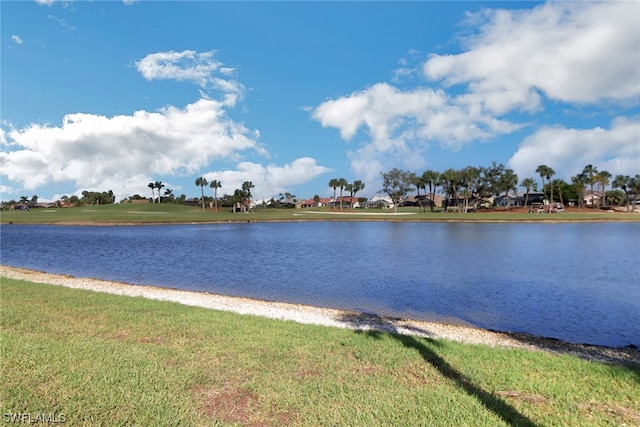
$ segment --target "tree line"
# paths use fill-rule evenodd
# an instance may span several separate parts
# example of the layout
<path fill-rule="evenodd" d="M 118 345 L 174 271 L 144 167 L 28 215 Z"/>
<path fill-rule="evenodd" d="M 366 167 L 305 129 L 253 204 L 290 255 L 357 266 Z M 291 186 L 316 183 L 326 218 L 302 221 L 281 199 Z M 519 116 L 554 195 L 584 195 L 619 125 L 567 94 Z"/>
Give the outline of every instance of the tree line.
<path fill-rule="evenodd" d="M 504 195 L 507 200 L 506 206 L 508 210 L 510 196 L 517 194 L 518 185 L 526 190 L 524 205 L 528 205 L 529 193 L 538 191 L 537 179 L 530 177 L 524 178 L 520 182 L 517 173 L 501 164 L 493 162 L 491 166 L 467 167 L 460 169 L 450 168 L 442 172 L 431 170 L 424 171 L 421 175 L 395 168 L 388 172 L 380 172 L 383 180 L 381 193 L 388 195 L 396 207 L 412 190 L 417 190 L 419 199 L 422 188 L 433 211 L 435 204 L 435 194 L 439 187 L 445 196 L 445 207 L 456 206 L 460 212 L 466 212 L 472 202 L 474 208 L 490 199 Z M 579 207 L 584 206 L 586 188 L 589 187 L 593 207 L 600 208 L 608 205 L 619 206 L 626 204 L 629 210 L 631 201 L 630 195 L 634 195 L 634 201 L 639 200 L 640 190 L 640 173 L 634 176 L 618 175 L 612 180 L 612 175 L 606 170 L 599 171 L 591 164 L 584 167 L 582 172 L 572 177 L 570 184 L 560 179 L 551 180 L 556 173 L 549 165 L 541 164 L 535 170 L 541 181 L 541 190 L 546 200 L 550 203 L 570 201 L 577 201 Z M 607 192 L 607 186 L 611 186 L 612 190 Z"/>
<path fill-rule="evenodd" d="M 449 168 L 443 171 L 427 170 L 420 174 L 395 168 L 390 171 L 380 173 L 382 178 L 382 188 L 378 193 L 386 194 L 396 207 L 413 191 L 417 191 L 417 200 L 424 206 L 429 205 L 432 211 L 435 207 L 435 194 L 439 192 L 445 196 L 444 207 L 455 206 L 460 212 L 467 212 L 469 208 L 476 208 L 494 198 L 503 196 L 507 199 L 506 208 L 510 206 L 509 199 L 516 196 L 518 187 L 525 189 L 524 205 L 529 204 L 529 193 L 541 191 L 549 203 L 574 201 L 583 208 L 588 188 L 592 207 L 619 206 L 626 205 L 629 210 L 631 202 L 640 200 L 640 174 L 612 176 L 610 172 L 602 170 L 591 164 L 585 166 L 581 172 L 571 177 L 570 184 L 560 179 L 551 179 L 557 174 L 552 168 L 542 163 L 534 170 L 542 182 L 539 188 L 537 178 L 527 177 L 520 181 L 517 173 L 501 164 L 493 162 L 490 166 L 470 166 L 460 169 Z M 251 210 L 252 189 L 256 186 L 250 181 L 246 181 L 232 193 L 218 198 L 218 189 L 222 188 L 222 182 L 218 180 L 207 181 L 202 175 L 195 180 L 195 185 L 201 188 L 201 196 L 198 201 L 204 211 L 206 202 L 210 200 L 217 211 L 219 205 L 236 207 L 245 213 Z M 113 190 L 103 192 L 83 191 L 81 196 L 63 196 L 53 204 L 59 206 L 77 206 L 116 203 Z M 345 191 L 350 195 L 349 207 L 357 194 L 366 187 L 362 179 L 349 182 L 344 178 L 331 178 L 327 185 L 333 189 L 334 209 L 337 199 L 342 210 Z M 188 203 L 187 197 L 183 194 L 177 197 L 160 180 L 147 183 L 152 192 L 151 203 Z M 297 201 L 295 195 L 286 193 L 270 200 L 271 206 L 288 206 Z M 38 195 L 22 196 L 19 201 L 9 200 L 3 205 L 37 205 Z M 203 189 L 207 186 L 213 190 L 213 198 L 205 196 Z M 146 199 L 136 193 L 129 200 Z M 317 194 L 314 198 L 317 203 L 320 199 Z M 420 190 L 424 192 L 421 197 Z"/>

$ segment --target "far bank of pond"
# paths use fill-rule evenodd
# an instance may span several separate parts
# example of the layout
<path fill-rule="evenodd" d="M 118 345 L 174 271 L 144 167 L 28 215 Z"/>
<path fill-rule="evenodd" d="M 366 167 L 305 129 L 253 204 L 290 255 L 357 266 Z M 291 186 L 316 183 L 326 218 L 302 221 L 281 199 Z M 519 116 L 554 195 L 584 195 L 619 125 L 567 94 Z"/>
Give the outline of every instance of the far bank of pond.
<path fill-rule="evenodd" d="M 637 257 L 640 247 L 640 223 L 554 223 L 338 222 L 316 222 L 234 223 L 207 225 L 92 226 L 6 225 L 1 226 L 2 264 L 76 276 L 311 305 L 390 316 L 470 325 L 486 329 L 527 333 L 571 342 L 611 346 L 640 345 L 640 286 L 637 279 Z"/>

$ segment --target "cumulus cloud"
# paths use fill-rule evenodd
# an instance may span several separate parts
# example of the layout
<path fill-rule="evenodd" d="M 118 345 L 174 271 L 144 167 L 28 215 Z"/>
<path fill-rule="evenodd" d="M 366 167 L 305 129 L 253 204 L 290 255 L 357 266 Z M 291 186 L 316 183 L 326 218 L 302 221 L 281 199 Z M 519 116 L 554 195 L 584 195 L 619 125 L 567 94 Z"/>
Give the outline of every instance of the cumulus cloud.
<path fill-rule="evenodd" d="M 221 181 L 223 187 L 217 191 L 221 194 L 233 194 L 234 190 L 242 187 L 242 182 L 251 181 L 255 187 L 252 191 L 254 199 L 269 199 L 276 196 L 280 193 L 291 192 L 292 186 L 305 183 L 323 174 L 328 173 L 331 169 L 316 164 L 316 160 L 309 157 L 303 157 L 283 166 L 270 164 L 266 166 L 251 162 L 241 162 L 235 170 L 212 171 L 203 175 L 210 182 L 214 180 Z M 306 198 L 314 195 L 297 195 L 301 198 Z"/>
<path fill-rule="evenodd" d="M 640 61 L 640 2 L 550 2 L 530 10 L 485 10 L 468 16 L 468 22 L 478 29 L 476 34 L 465 39 L 465 51 L 459 54 L 445 55 L 433 55 L 423 64 L 426 78 L 442 82 L 444 86 L 467 85 L 469 93 L 462 101 L 472 104 L 479 104 L 495 114 L 502 114 L 515 109 L 534 111 L 541 108 L 542 95 L 550 99 L 572 103 L 591 104 L 606 101 L 621 102 L 638 100 L 640 96 L 640 75 L 638 68 Z"/>
<path fill-rule="evenodd" d="M 438 142 L 442 147 L 456 150 L 466 144 L 509 134 L 530 125 L 532 114 L 545 109 L 544 100 L 599 107 L 602 102 L 617 106 L 634 106 L 640 97 L 640 2 L 550 2 L 528 10 L 487 9 L 467 15 L 465 23 L 471 35 L 462 38 L 463 53 L 446 55 L 430 54 L 420 67 L 424 76 L 434 87 L 419 86 L 402 91 L 386 83 L 379 83 L 346 96 L 328 100 L 310 111 L 313 117 L 324 127 L 337 128 L 345 141 L 352 141 L 362 128 L 367 132 L 350 155 L 353 172 L 370 180 L 380 171 L 390 167 L 419 168 L 424 162 L 421 155 L 431 142 Z M 564 142 L 558 147 L 542 143 L 540 135 L 551 133 L 555 136 L 571 134 L 571 130 L 560 126 L 541 129 L 523 143 L 512 160 L 514 165 L 527 163 L 523 154 L 544 144 L 548 150 L 537 157 L 548 155 L 559 162 L 564 160 L 557 150 L 571 153 L 567 158 L 578 155 L 571 143 Z M 412 80 L 416 68 L 413 64 L 421 55 L 415 50 L 399 61 L 393 81 Z M 632 164 L 637 158 L 627 158 L 622 146 L 608 145 L 608 150 L 618 150 L 617 160 L 607 159 L 588 150 L 582 157 L 609 162 Z M 597 135 L 599 129 L 577 132 Z"/>
<path fill-rule="evenodd" d="M 131 176 L 188 175 L 208 166 L 212 160 L 234 157 L 248 151 L 266 155 L 266 151 L 258 141 L 258 132 L 233 121 L 227 116 L 222 102 L 209 99 L 200 99 L 182 109 L 170 106 L 155 112 L 138 111 L 133 114 L 110 117 L 90 114 L 70 114 L 65 116 L 60 126 L 33 124 L 22 129 L 12 128 L 2 132 L 0 140 L 4 148 L 0 155 L 0 174 L 12 182 L 22 184 L 25 189 L 33 189 L 51 182 L 71 182 L 84 189 L 97 188 L 103 190 L 108 183 L 125 191 Z"/>
<path fill-rule="evenodd" d="M 365 128 L 368 136 L 365 143 L 350 154 L 354 171 L 365 179 L 374 179 L 386 166 L 415 168 L 423 165 L 421 154 L 431 142 L 438 142 L 446 147 L 457 148 L 471 141 L 488 139 L 497 135 L 512 132 L 519 127 L 507 121 L 498 119 L 477 109 L 472 109 L 453 103 L 451 96 L 444 91 L 430 88 L 420 88 L 409 91 L 402 91 L 386 83 L 378 83 L 362 91 L 332 100 L 327 101 L 312 110 L 312 117 L 320 122 L 323 127 L 333 127 L 339 129 L 342 139 L 351 140 L 357 133 L 360 128 Z M 372 164 L 379 168 L 371 168 Z"/>
<path fill-rule="evenodd" d="M 548 126 L 540 129 L 525 139 L 508 162 L 509 167 L 513 168 L 521 177 L 533 177 L 538 165 L 545 164 L 564 174 L 557 177 L 567 180 L 583 170 L 584 166 L 591 164 L 597 165 L 600 170 L 607 170 L 613 174 L 636 175 L 640 170 L 640 122 L 637 117 L 618 117 L 611 124 L 609 128 L 582 129 L 568 128 L 561 126 Z"/>
<path fill-rule="evenodd" d="M 17 35 L 12 35 L 11 38 L 13 42 L 19 45 L 23 44 L 23 40 Z"/>
<path fill-rule="evenodd" d="M 244 87 L 233 77 L 235 70 L 214 58 L 216 51 L 198 52 L 191 50 L 185 50 L 181 52 L 170 51 L 153 53 L 136 62 L 137 69 L 146 80 L 172 80 L 192 82 L 203 88 L 212 88 L 227 94 L 236 96 L 242 94 Z"/>

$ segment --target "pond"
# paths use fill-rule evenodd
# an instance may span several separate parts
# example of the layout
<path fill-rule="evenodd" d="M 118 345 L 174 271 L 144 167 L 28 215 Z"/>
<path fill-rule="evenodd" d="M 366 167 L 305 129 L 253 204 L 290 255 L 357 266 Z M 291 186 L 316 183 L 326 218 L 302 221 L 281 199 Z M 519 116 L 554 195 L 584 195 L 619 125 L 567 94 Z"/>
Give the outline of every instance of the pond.
<path fill-rule="evenodd" d="M 640 248 L 640 223 L 448 223 L 404 222 L 292 222 L 288 223 L 239 223 L 196 225 L 107 226 L 2 225 L 1 230 L 1 264 L 100 279 L 358 311 L 387 316 L 470 325 L 487 329 L 527 333 L 578 343 L 613 346 L 640 345 L 640 285 L 638 263 Z"/>

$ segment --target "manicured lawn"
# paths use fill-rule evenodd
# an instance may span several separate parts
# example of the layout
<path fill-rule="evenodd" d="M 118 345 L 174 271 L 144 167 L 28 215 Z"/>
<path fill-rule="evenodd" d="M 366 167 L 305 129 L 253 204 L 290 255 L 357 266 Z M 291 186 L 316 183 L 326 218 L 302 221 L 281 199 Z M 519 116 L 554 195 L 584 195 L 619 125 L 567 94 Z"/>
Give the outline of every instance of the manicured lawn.
<path fill-rule="evenodd" d="M 394 215 L 392 210 L 362 209 L 335 211 L 328 208 L 310 209 L 256 209 L 251 213 L 232 213 L 227 209 L 216 212 L 210 209 L 203 212 L 201 208 L 174 204 L 125 204 L 91 206 L 60 209 L 52 208 L 48 209 L 40 208 L 27 211 L 1 211 L 0 216 L 0 223 L 49 223 L 53 224 L 76 223 L 130 223 L 134 224 L 155 223 L 176 223 L 246 221 L 263 221 L 364 220 L 375 221 L 379 220 L 408 221 L 550 221 L 640 221 L 640 214 L 621 213 L 595 212 L 589 209 L 558 214 L 528 214 L 524 210 L 468 213 L 419 212 L 417 208 L 398 208 L 399 215 Z"/>
<path fill-rule="evenodd" d="M 214 311 L 171 303 L 70 289 L 3 278 L 0 283 L 1 321 L 1 409 L 3 414 L 62 414 L 68 425 L 274 425 L 523 426 L 548 425 L 577 426 L 640 425 L 640 366 L 611 365 L 523 350 L 501 349 L 383 333 L 351 331 Z"/>

